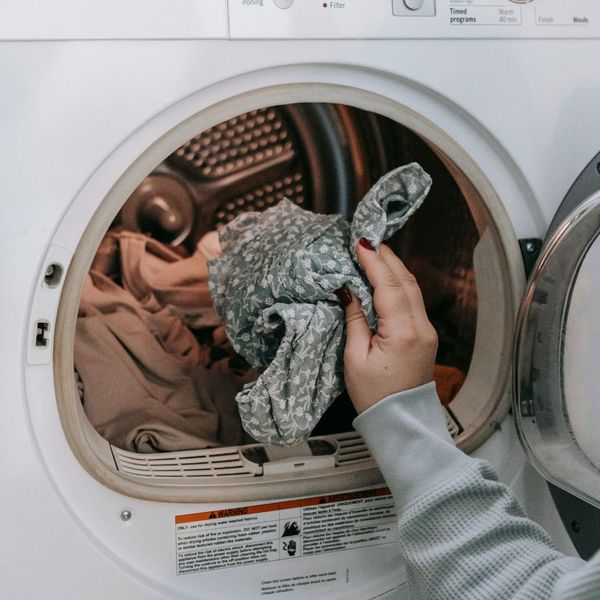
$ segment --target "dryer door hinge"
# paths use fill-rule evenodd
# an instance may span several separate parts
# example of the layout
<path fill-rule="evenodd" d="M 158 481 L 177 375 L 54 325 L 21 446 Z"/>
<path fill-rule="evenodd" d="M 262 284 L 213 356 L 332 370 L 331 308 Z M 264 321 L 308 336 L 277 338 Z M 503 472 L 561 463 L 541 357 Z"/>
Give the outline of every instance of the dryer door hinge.
<path fill-rule="evenodd" d="M 538 238 L 527 238 L 519 240 L 519 243 L 523 259 L 526 276 L 528 278 L 539 255 L 543 241 Z"/>

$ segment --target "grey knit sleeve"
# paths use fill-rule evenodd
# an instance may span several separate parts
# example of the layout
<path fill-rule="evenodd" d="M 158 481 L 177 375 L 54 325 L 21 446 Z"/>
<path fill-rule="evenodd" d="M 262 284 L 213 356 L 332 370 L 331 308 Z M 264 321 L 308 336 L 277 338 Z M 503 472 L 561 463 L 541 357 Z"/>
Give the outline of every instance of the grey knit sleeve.
<path fill-rule="evenodd" d="M 530 600 L 576 600 L 600 598 L 600 559 L 587 564 L 581 559 L 566 557 L 554 549 L 550 537 L 540 526 L 528 519 L 512 491 L 497 480 L 496 474 L 489 464 L 468 457 L 454 447 L 442 423 L 441 411 L 433 383 L 386 398 L 357 418 L 354 425 L 364 436 L 398 504 L 400 543 L 414 600 L 446 600 L 456 598 L 463 600 L 507 599 Z"/>

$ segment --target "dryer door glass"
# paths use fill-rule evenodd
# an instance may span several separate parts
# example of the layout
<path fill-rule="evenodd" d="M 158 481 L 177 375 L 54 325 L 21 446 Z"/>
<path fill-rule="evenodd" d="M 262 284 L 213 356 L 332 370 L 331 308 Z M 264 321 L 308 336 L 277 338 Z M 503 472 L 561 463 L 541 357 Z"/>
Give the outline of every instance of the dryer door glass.
<path fill-rule="evenodd" d="M 600 301 L 600 193 L 596 192 L 571 212 L 554 231 L 547 241 L 530 279 L 518 321 L 515 348 L 514 408 L 516 422 L 522 441 L 531 461 L 547 480 L 597 506 L 600 506 L 600 438 L 597 433 L 600 425 L 600 369 L 598 363 L 598 351 L 600 344 L 600 315 L 598 308 Z"/>

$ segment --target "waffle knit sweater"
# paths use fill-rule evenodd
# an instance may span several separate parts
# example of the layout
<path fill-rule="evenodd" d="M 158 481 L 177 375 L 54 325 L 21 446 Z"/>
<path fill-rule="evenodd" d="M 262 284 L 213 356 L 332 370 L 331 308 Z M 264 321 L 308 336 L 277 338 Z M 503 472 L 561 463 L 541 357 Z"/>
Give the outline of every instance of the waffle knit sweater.
<path fill-rule="evenodd" d="M 391 395 L 370 408 L 355 419 L 354 425 L 367 442 L 394 496 L 398 508 L 401 552 L 405 561 L 413 600 L 500 600 L 507 599 L 530 600 L 600 600 L 600 555 L 596 554 L 589 562 L 563 555 L 555 549 L 549 536 L 539 525 L 528 519 L 512 491 L 497 480 L 494 470 L 488 463 L 470 458 L 455 447 L 449 435 L 433 382 L 414 389 Z"/>

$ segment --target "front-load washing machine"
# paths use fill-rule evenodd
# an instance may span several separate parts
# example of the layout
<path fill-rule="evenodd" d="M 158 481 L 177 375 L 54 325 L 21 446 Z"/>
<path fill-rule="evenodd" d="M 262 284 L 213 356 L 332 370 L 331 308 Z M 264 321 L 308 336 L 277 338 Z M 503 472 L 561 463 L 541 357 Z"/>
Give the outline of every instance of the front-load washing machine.
<path fill-rule="evenodd" d="M 6 596 L 24 598 L 226 599 L 231 598 L 409 598 L 398 550 L 394 505 L 367 447 L 351 426 L 353 412 L 346 396 L 337 399 L 306 443 L 283 450 L 248 440 L 167 446 L 148 433 L 137 446 L 119 442 L 93 414 L 92 400 L 128 403 L 132 392 L 122 367 L 131 364 L 131 381 L 140 379 L 140 359 L 121 343 L 122 358 L 108 352 L 87 360 L 78 354 L 86 282 L 100 263 L 110 270 L 120 256 L 102 254 L 125 235 L 154 244 L 172 263 L 192 257 L 206 235 L 244 211 L 266 209 L 285 197 L 317 212 L 340 212 L 349 218 L 358 199 L 381 174 L 402 163 L 419 161 L 435 181 L 427 203 L 391 243 L 420 280 L 430 315 L 440 334 L 437 380 L 450 432 L 462 450 L 490 461 L 564 553 L 590 553 L 594 544 L 584 544 L 598 498 L 594 356 L 597 323 L 589 297 L 597 291 L 594 275 L 600 127 L 595 111 L 600 101 L 600 7 L 590 0 L 429 0 L 406 2 L 399 0 L 229 0 L 79 3 L 5 0 L 0 8 L 2 264 L 1 320 L 2 458 L 2 588 Z M 216 336 L 186 323 L 200 348 Z M 224 343 L 215 359 L 235 361 Z M 546 478 L 564 490 L 549 492 Z M 512 341 L 521 304 L 517 342 Z"/>

